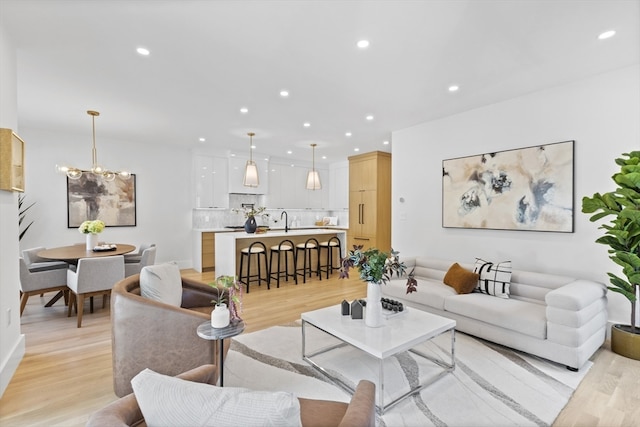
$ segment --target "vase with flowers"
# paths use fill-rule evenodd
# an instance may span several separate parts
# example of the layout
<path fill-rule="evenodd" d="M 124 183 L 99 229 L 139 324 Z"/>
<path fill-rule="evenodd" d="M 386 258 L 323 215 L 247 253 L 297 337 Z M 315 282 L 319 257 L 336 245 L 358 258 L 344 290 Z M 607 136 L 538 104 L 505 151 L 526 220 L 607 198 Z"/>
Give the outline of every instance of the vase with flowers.
<path fill-rule="evenodd" d="M 86 235 L 86 250 L 89 251 L 93 250 L 98 244 L 98 234 L 102 232 L 105 227 L 105 223 L 100 220 L 87 220 L 82 223 L 78 228 L 79 232 Z"/>
<path fill-rule="evenodd" d="M 357 268 L 361 279 L 368 283 L 367 288 L 367 303 L 365 317 L 365 325 L 372 327 L 378 327 L 382 325 L 381 285 L 392 279 L 394 275 L 400 277 L 406 274 L 406 266 L 399 258 L 399 252 L 391 249 L 390 253 L 386 253 L 376 248 L 371 248 L 363 251 L 363 245 L 355 246 L 341 261 L 340 278 L 349 278 L 349 268 Z M 413 270 L 408 274 L 407 287 L 407 294 L 417 291 L 417 284 Z"/>
<path fill-rule="evenodd" d="M 242 287 L 235 276 L 220 276 L 213 282 L 208 284 L 217 290 L 217 298 L 211 301 L 215 306 L 211 314 L 211 325 L 215 328 L 223 328 L 227 326 L 231 323 L 237 323 L 241 321 L 240 315 L 242 311 Z"/>
<path fill-rule="evenodd" d="M 263 213 L 266 209 L 266 207 L 255 207 L 252 205 L 246 205 L 239 209 L 233 209 L 233 211 L 237 213 L 242 212 L 246 220 L 244 226 L 245 231 L 251 234 L 256 232 L 257 227 L 257 223 L 255 217 L 262 214 L 263 219 L 267 219 L 270 214 Z"/>

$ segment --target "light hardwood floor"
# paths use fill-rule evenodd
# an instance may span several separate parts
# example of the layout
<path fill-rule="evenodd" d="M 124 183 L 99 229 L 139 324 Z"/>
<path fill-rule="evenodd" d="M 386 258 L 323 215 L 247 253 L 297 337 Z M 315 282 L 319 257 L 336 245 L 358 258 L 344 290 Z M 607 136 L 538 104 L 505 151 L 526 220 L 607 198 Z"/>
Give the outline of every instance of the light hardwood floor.
<path fill-rule="evenodd" d="M 112 386 L 111 351 L 109 309 L 101 309 L 101 303 L 96 304 L 95 313 L 84 315 L 82 328 L 77 330 L 75 317 L 67 318 L 62 300 L 49 309 L 42 306 L 53 294 L 46 294 L 45 298 L 31 297 L 21 320 L 23 332 L 26 336 L 26 354 L 0 402 L 0 426 L 83 426 L 91 413 L 116 399 Z M 628 427 L 640 425 L 640 363 L 611 353 L 606 345 L 593 356 L 594 365 L 554 424 L 554 426 L 579 426 Z M 330 280 L 314 280 L 295 286 L 292 281 L 281 283 L 281 289 L 252 286 L 250 293 L 244 296 L 244 319 L 247 325 L 246 333 L 297 320 L 303 312 L 364 296 L 367 286 L 355 277 L 341 281 L 335 273 Z M 183 275 L 208 282 L 213 280 L 214 272 L 200 274 L 192 270 L 184 270 Z"/>

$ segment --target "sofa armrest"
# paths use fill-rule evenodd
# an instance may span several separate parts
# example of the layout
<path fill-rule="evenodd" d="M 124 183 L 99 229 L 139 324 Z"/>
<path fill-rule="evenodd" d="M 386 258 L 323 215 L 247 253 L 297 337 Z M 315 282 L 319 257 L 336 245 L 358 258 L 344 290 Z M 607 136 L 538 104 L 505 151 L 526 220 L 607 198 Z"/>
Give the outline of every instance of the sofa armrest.
<path fill-rule="evenodd" d="M 578 279 L 547 293 L 545 297 L 545 301 L 548 306 L 569 310 L 578 311 L 590 305 L 594 302 L 606 296 L 606 288 L 603 284 L 593 281 Z"/>
<path fill-rule="evenodd" d="M 375 384 L 367 380 L 361 380 L 358 384 L 343 418 L 339 426 L 342 427 L 360 426 L 367 427 L 374 427 L 376 418 L 375 405 Z"/>
<path fill-rule="evenodd" d="M 134 394 L 131 393 L 115 401 L 98 411 L 92 414 L 87 423 L 87 427 L 121 427 L 136 426 L 142 424 L 144 421 L 143 417 Z M 214 385 L 217 380 L 217 369 L 215 365 L 203 365 L 179 375 L 179 378 L 194 382 L 205 383 Z"/>

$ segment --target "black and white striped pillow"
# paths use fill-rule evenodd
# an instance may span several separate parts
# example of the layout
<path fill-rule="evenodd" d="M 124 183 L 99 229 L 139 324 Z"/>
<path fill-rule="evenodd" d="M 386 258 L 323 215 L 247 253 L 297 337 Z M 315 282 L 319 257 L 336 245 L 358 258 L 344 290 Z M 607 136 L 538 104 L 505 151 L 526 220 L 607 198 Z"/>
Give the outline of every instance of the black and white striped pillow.
<path fill-rule="evenodd" d="M 476 258 L 473 272 L 479 275 L 478 284 L 474 291 L 502 298 L 509 298 L 509 289 L 512 271 L 511 261 L 505 261 L 498 263 L 489 262 L 479 258 Z"/>

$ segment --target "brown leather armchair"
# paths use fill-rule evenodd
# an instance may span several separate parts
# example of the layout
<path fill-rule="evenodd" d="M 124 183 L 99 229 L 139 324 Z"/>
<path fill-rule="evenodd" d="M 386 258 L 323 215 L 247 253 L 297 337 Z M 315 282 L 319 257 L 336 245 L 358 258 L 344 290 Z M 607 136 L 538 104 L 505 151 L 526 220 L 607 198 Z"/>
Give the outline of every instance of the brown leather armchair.
<path fill-rule="evenodd" d="M 170 305 L 140 296 L 139 274 L 135 274 L 120 281 L 113 287 L 111 302 L 113 377 L 115 394 L 120 397 L 124 396 L 132 392 L 131 379 L 146 368 L 162 374 L 174 376 L 205 364 L 216 363 L 219 352 L 217 341 L 209 341 L 198 337 L 196 332 L 198 325 L 210 319 L 210 314 L 213 308 L 211 300 L 217 298 L 216 290 L 204 283 L 182 277 L 182 300 L 181 307 Z M 228 352 L 229 342 L 225 340 L 223 356 Z"/>
<path fill-rule="evenodd" d="M 373 427 L 375 423 L 375 386 L 371 381 L 361 380 L 358 385 L 349 403 L 321 400 L 299 398 L 302 427 Z M 106 427 L 147 426 L 134 395 L 129 394 L 94 413 L 88 420 L 87 427 Z M 190 381 L 210 384 L 214 385 L 218 378 L 216 366 L 212 365 L 204 365 L 177 376 Z"/>

